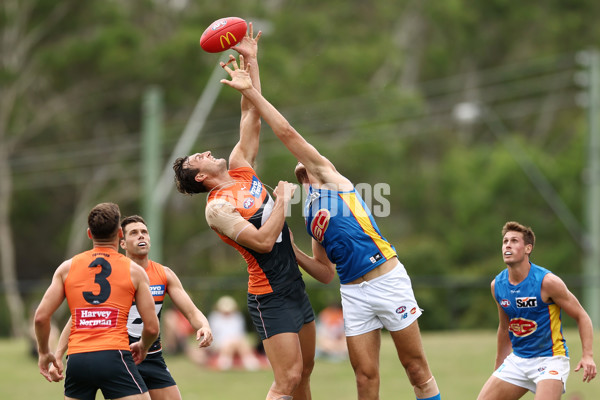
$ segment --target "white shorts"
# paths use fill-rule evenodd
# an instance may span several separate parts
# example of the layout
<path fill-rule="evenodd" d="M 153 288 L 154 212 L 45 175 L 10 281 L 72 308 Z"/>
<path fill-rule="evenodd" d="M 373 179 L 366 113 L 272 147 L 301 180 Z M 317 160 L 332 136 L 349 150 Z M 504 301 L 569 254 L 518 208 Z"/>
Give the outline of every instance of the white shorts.
<path fill-rule="evenodd" d="M 356 336 L 385 327 L 389 331 L 396 331 L 404 329 L 414 322 L 422 313 L 416 301 L 412 288 L 410 279 L 403 265 L 399 261 L 397 267 L 385 274 L 368 281 L 357 284 L 342 284 L 340 290 L 342 302 L 346 336 Z"/>
<path fill-rule="evenodd" d="M 556 380 L 561 380 L 563 383 L 563 394 L 566 390 L 566 384 L 570 370 L 570 362 L 568 357 L 563 356 L 524 358 L 519 357 L 512 353 L 504 360 L 502 365 L 492 374 L 502 380 L 527 389 L 534 393 L 536 392 L 536 386 L 538 382 L 549 379 Z"/>

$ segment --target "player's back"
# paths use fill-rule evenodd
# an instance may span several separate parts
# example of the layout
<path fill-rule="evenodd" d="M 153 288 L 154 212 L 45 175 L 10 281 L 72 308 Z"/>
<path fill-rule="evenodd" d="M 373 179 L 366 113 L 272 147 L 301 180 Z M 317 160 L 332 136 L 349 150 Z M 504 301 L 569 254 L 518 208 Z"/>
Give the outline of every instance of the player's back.
<path fill-rule="evenodd" d="M 97 247 L 73 257 L 70 269 L 65 281 L 65 291 L 72 318 L 71 332 L 69 337 L 68 354 L 107 350 L 129 350 L 129 344 L 126 325 L 128 313 L 135 297 L 135 288 L 132 282 L 130 269 L 131 260 L 113 249 Z"/>

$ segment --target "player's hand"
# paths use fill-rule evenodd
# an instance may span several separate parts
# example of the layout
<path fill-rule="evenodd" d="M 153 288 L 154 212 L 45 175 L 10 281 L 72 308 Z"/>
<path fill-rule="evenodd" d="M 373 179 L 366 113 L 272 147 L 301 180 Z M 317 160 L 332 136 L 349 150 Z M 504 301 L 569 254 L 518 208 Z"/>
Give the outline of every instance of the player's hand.
<path fill-rule="evenodd" d="M 583 356 L 579 362 L 574 370 L 576 372 L 583 368 L 583 382 L 589 382 L 594 379 L 597 373 L 595 362 L 594 362 L 592 357 L 587 356 Z"/>
<path fill-rule="evenodd" d="M 199 342 L 198 343 L 199 348 L 205 347 L 209 346 L 212 342 L 213 341 L 213 337 L 211 329 L 208 327 L 203 327 L 197 330 L 196 340 Z"/>
<path fill-rule="evenodd" d="M 46 353 L 44 354 L 40 353 L 38 359 L 38 365 L 40 373 L 50 382 L 52 382 L 51 376 L 49 372 L 49 365 L 52 364 L 58 369 L 59 367 L 57 363 L 56 359 L 53 353 Z M 62 369 L 61 372 L 62 374 Z"/>
<path fill-rule="evenodd" d="M 275 189 L 273 193 L 277 198 L 283 200 L 284 204 L 288 204 L 292 197 L 297 187 L 297 185 L 290 183 L 286 181 L 279 181 L 278 185 Z"/>
<path fill-rule="evenodd" d="M 248 31 L 244 38 L 235 46 L 231 48 L 236 51 L 242 55 L 248 60 L 252 58 L 255 59 L 257 58 L 257 51 L 258 47 L 257 45 L 262 33 L 260 30 L 256 36 L 257 37 L 253 37 L 253 26 L 252 22 L 249 22 L 248 25 L 249 26 Z"/>
<path fill-rule="evenodd" d="M 130 344 L 130 350 L 132 354 L 135 364 L 138 365 L 146 358 L 147 354 L 147 349 L 143 348 L 141 344 L 141 339 L 140 341 Z"/>
<path fill-rule="evenodd" d="M 49 370 L 49 374 L 50 378 L 53 382 L 58 382 L 64 379 L 64 373 L 63 375 L 64 367 L 61 359 L 56 359 L 56 367 L 55 364 L 50 364 Z"/>
<path fill-rule="evenodd" d="M 227 63 L 220 62 L 221 67 L 228 73 L 232 80 L 222 79 L 220 82 L 240 91 L 252 88 L 252 82 L 249 74 L 250 64 L 244 62 L 244 56 L 240 53 L 239 60 L 239 68 L 235 56 L 230 55 Z M 229 66 L 233 66 L 233 69 Z"/>

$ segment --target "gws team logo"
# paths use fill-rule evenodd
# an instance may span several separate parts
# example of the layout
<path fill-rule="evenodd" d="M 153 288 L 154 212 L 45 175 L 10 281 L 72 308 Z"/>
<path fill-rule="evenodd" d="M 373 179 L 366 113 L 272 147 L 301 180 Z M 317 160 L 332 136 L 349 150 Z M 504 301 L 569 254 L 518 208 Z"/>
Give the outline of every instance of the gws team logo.
<path fill-rule="evenodd" d="M 325 232 L 328 227 L 330 219 L 330 212 L 326 209 L 320 209 L 314 216 L 313 220 L 312 220 L 310 229 L 313 236 L 320 244 L 323 241 Z"/>
<path fill-rule="evenodd" d="M 516 307 L 519 308 L 532 308 L 537 307 L 537 298 L 535 297 L 517 297 L 516 300 Z"/>
<path fill-rule="evenodd" d="M 254 199 L 252 198 L 248 198 L 244 200 L 243 205 L 244 209 L 248 209 L 252 207 L 254 204 Z"/>
<path fill-rule="evenodd" d="M 523 318 L 512 318 L 509 323 L 509 331 L 513 333 L 516 337 L 525 337 L 530 335 L 537 330 L 537 322 Z"/>
<path fill-rule="evenodd" d="M 500 305 L 504 308 L 506 308 L 510 306 L 511 302 L 507 299 L 502 299 L 500 303 Z"/>

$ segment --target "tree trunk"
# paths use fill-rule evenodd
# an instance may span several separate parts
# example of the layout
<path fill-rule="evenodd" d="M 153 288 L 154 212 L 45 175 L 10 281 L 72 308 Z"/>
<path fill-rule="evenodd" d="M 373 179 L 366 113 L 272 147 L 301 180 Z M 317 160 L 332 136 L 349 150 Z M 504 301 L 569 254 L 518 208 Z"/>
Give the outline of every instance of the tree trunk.
<path fill-rule="evenodd" d="M 0 146 L 0 265 L 2 277 L 3 289 L 7 304 L 11 320 L 12 335 L 19 337 L 23 335 L 25 331 L 25 315 L 23 302 L 19 291 L 16 270 L 16 264 L 15 249 L 10 218 L 10 207 L 12 191 L 12 177 L 9 162 L 9 156 L 7 152 L 7 146 Z"/>

